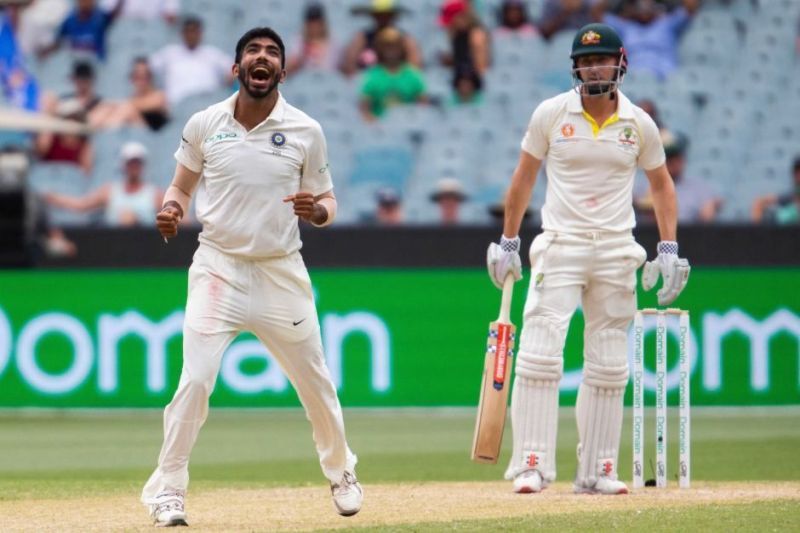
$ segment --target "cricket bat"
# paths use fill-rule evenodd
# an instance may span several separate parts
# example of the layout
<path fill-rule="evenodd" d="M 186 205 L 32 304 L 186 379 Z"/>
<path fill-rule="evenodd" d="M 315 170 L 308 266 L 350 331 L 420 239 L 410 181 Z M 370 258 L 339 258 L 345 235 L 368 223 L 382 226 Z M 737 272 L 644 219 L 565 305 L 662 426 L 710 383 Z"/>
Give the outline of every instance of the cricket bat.
<path fill-rule="evenodd" d="M 513 275 L 508 275 L 504 282 L 500 310 L 498 319 L 489 325 L 489 330 L 476 424 L 471 455 L 472 460 L 479 463 L 496 464 L 499 456 L 505 423 L 511 374 L 516 327 L 510 322 L 510 311 L 514 281 Z"/>

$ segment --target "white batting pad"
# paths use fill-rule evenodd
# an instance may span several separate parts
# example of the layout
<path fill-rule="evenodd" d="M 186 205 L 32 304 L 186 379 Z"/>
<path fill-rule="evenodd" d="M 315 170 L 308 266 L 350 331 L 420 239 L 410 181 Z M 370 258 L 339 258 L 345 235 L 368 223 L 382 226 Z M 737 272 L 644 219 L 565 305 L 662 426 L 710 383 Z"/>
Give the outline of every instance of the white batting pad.
<path fill-rule="evenodd" d="M 623 416 L 623 397 L 624 389 L 616 388 L 599 388 L 585 383 L 580 385 L 576 406 L 577 422 L 580 442 L 579 447 L 579 463 L 575 483 L 577 487 L 593 488 L 600 474 L 616 480 L 616 468 Z"/>
<path fill-rule="evenodd" d="M 534 380 L 517 375 L 515 379 L 512 395 L 511 410 L 513 437 L 513 451 L 510 463 L 505 474 L 506 479 L 512 479 L 522 471 L 534 469 L 538 470 L 545 482 L 552 482 L 556 475 L 556 441 L 558 417 L 558 380 Z"/>
<path fill-rule="evenodd" d="M 559 329 L 548 320 L 540 317 L 532 317 L 525 320 L 522 331 L 515 369 L 517 375 L 535 380 L 559 381 L 563 372 L 563 348 L 566 335 L 566 331 Z"/>
<path fill-rule="evenodd" d="M 627 337 L 625 330 L 608 329 L 594 333 L 587 339 L 585 348 L 583 374 L 584 383 L 601 388 L 625 388 L 628 380 Z"/>

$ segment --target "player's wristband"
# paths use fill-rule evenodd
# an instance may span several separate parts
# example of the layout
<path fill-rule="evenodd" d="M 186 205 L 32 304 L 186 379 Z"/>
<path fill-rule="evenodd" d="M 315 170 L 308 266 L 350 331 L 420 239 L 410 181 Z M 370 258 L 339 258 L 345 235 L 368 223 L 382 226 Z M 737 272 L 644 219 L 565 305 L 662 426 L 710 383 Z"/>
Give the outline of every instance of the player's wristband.
<path fill-rule="evenodd" d="M 504 252 L 518 252 L 520 248 L 520 238 L 517 236 L 512 239 L 508 239 L 505 235 L 502 235 L 499 243 L 501 248 Z"/>
<path fill-rule="evenodd" d="M 168 207 L 172 207 L 176 209 L 177 209 L 180 218 L 182 219 L 184 215 L 183 209 L 177 201 L 171 200 L 166 202 L 162 205 L 161 211 Z"/>
<path fill-rule="evenodd" d="M 678 243 L 675 241 L 660 241 L 657 246 L 657 250 L 658 254 L 673 255 L 678 255 Z"/>

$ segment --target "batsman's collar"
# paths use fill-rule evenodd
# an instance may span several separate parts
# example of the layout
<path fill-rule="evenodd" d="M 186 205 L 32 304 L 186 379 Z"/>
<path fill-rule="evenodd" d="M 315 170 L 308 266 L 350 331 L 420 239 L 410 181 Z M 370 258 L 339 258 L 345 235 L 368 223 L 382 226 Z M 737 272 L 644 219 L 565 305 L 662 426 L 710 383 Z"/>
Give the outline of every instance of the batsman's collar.
<path fill-rule="evenodd" d="M 284 119 L 286 111 L 286 101 L 279 91 L 279 96 L 274 108 L 265 121 L 273 121 L 282 122 Z M 224 101 L 224 110 L 233 117 L 235 111 L 235 107 L 239 93 L 239 91 L 237 91 Z"/>
<path fill-rule="evenodd" d="M 617 114 L 620 119 L 635 119 L 633 105 L 627 97 L 617 88 L 618 103 Z M 567 105 L 567 112 L 581 114 L 585 111 L 582 106 L 581 95 L 576 91 L 571 91 Z"/>

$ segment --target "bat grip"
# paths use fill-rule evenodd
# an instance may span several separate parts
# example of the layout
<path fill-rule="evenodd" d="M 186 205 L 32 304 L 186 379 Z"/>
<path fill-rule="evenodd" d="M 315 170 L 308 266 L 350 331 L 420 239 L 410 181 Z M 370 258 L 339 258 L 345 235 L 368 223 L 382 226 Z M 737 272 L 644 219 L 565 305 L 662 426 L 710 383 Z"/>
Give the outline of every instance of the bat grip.
<path fill-rule="evenodd" d="M 500 310 L 498 321 L 502 323 L 510 323 L 510 311 L 515 280 L 513 274 L 508 274 L 504 280 Z"/>

